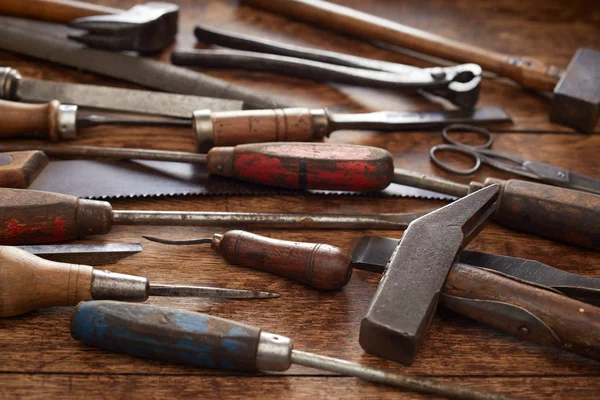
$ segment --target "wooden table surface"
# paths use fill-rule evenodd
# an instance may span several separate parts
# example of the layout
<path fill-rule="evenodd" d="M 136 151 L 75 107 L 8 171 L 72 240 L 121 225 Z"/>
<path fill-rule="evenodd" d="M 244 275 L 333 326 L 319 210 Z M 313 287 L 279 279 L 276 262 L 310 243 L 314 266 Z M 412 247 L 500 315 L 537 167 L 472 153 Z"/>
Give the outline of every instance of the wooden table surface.
<path fill-rule="evenodd" d="M 169 247 L 144 241 L 144 252 L 109 267 L 116 272 L 144 275 L 158 283 L 180 283 L 264 289 L 281 293 L 281 298 L 267 301 L 223 301 L 188 299 L 151 299 L 150 303 L 200 311 L 249 323 L 292 338 L 296 348 L 407 374 L 424 376 L 533 399 L 596 399 L 600 388 L 600 364 L 563 351 L 546 349 L 486 327 L 446 310 L 439 310 L 415 363 L 407 367 L 366 354 L 358 344 L 359 324 L 376 289 L 379 275 L 357 270 L 348 286 L 340 292 L 320 292 L 270 274 L 228 265 L 207 246 Z M 427 397 L 302 367 L 294 367 L 282 374 L 250 374 L 189 368 L 142 360 L 90 348 L 70 338 L 69 330 L 70 307 L 42 310 L 0 321 L 0 399 L 27 398 L 134 398 L 155 399 L 178 398 L 423 398 Z M 600 48 L 600 9 L 596 1 L 573 0 L 569 1 L 497 0 L 482 2 L 430 0 L 424 1 L 341 1 L 337 2 L 419 28 L 498 51 L 522 55 L 565 66 L 578 47 Z M 484 80 L 479 107 L 501 106 L 514 118 L 514 124 L 494 127 L 509 132 L 497 134 L 495 148 L 590 175 L 600 175 L 600 135 L 581 135 L 547 121 L 551 99 L 500 81 Z M 280 40 L 384 60 L 426 66 L 430 64 L 356 40 L 227 1 L 174 1 L 182 6 L 178 49 L 194 47 L 193 26 L 200 23 Z M 321 197 L 300 195 L 283 197 L 198 197 L 122 200 L 113 202 L 114 208 L 131 209 L 318 212 L 425 212 L 446 204 L 441 201 L 410 199 L 376 199 L 361 197 Z M 322 83 L 270 74 L 237 71 L 205 71 L 210 75 L 271 93 L 291 104 L 331 108 L 338 111 L 411 110 L 440 109 L 440 105 L 429 102 L 419 95 Z M 472 243 L 469 249 L 534 259 L 571 272 L 600 277 L 600 254 L 512 231 L 491 223 Z M 335 132 L 330 141 L 380 146 L 393 153 L 397 166 L 455 179 L 429 164 L 427 150 L 442 140 L 439 133 L 416 132 L 408 133 Z M 192 138 L 181 130 L 129 128 L 93 128 L 80 133 L 79 144 L 182 150 L 193 151 Z M 133 87 L 129 84 L 0 51 L 1 64 L 19 69 L 24 76 L 64 81 Z M 378 231 L 258 230 L 260 234 L 288 240 L 323 242 L 349 249 L 353 240 L 366 233 L 400 237 L 401 232 Z M 92 238 L 87 242 L 140 241 L 143 234 L 180 238 L 212 235 L 213 228 L 115 227 L 108 236 Z M 485 166 L 473 179 L 480 180 L 488 176 L 510 177 Z M 96 2 L 125 9 L 136 1 L 101 1 Z M 159 57 L 167 62 L 168 52 Z"/>

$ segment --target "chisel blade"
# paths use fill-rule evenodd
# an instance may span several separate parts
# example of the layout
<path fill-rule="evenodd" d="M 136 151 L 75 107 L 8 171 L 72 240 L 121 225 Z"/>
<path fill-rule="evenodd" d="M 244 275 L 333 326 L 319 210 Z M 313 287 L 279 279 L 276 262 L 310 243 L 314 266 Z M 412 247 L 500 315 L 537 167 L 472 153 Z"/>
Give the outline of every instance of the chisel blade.
<path fill-rule="evenodd" d="M 139 243 L 109 243 L 105 244 L 68 244 L 46 245 L 37 245 L 15 246 L 28 252 L 48 260 L 69 263 L 90 265 L 93 266 L 111 264 L 142 251 L 142 245 Z"/>

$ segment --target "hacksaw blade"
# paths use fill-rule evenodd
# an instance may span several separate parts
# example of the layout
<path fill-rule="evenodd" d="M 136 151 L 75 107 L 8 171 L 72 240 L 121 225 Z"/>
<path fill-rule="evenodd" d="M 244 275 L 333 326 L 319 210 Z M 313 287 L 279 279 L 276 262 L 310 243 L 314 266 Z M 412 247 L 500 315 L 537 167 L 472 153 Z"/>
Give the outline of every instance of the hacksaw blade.
<path fill-rule="evenodd" d="M 68 194 L 84 198 L 99 199 L 197 195 L 285 195 L 307 193 L 303 191 L 276 188 L 210 175 L 204 166 L 183 163 L 156 161 L 59 160 L 50 162 L 30 185 L 29 189 Z M 321 195 L 344 195 L 390 197 L 407 197 L 429 199 L 454 200 L 454 197 L 434 192 L 396 184 L 392 184 L 382 192 L 370 193 L 331 191 L 309 191 L 309 193 Z"/>

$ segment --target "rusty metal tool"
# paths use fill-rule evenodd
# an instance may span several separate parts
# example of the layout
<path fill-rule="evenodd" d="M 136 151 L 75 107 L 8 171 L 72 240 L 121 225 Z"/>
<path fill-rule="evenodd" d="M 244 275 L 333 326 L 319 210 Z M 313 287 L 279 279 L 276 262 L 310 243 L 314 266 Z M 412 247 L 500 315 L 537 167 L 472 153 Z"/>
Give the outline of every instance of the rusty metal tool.
<path fill-rule="evenodd" d="M 104 243 L 100 244 L 62 244 L 40 245 L 33 245 L 15 246 L 41 258 L 52 261 L 74 264 L 83 264 L 95 266 L 115 263 L 119 260 L 133 255 L 142 251 L 142 247 L 140 243 Z"/>
<path fill-rule="evenodd" d="M 600 317 L 600 310 L 579 302 L 600 304 L 600 279 L 566 272 L 533 260 L 461 250 L 451 268 L 445 281 L 455 283 L 455 287 L 444 284 L 441 297 L 442 305 L 446 305 L 445 300 L 452 298 L 448 303 L 449 308 L 463 315 L 481 320 L 486 323 L 491 320 L 497 320 L 492 326 L 540 344 L 554 346 L 570 350 L 568 346 L 548 339 L 558 337 L 546 324 L 553 320 L 562 318 L 563 309 L 544 308 L 542 302 L 547 301 L 559 303 L 566 301 L 570 310 L 583 309 Z M 339 248 L 325 244 L 284 241 L 258 235 L 243 231 L 233 230 L 207 238 L 174 240 L 143 236 L 147 239 L 158 243 L 178 245 L 210 244 L 225 260 L 233 264 L 263 270 L 321 290 L 341 290 L 350 280 L 353 268 L 382 273 L 399 243 L 398 239 L 369 236 L 362 238 L 355 243 L 350 257 Z M 479 279 L 486 279 L 497 284 L 491 289 L 500 293 L 511 293 L 512 302 L 502 301 L 500 305 L 492 300 L 486 300 L 487 294 L 474 285 L 471 291 L 468 284 L 472 273 Z M 457 291 L 457 287 L 470 294 L 468 298 L 446 295 L 452 291 Z M 599 354 L 586 352 L 581 355 L 598 359 Z M 539 300 L 530 305 L 529 299 L 537 296 Z M 580 301 L 572 301 L 558 292 Z M 486 313 L 486 318 L 479 318 L 482 311 Z M 570 327 L 576 331 L 582 326 Z M 595 321 L 592 317 L 586 321 Z"/>
<path fill-rule="evenodd" d="M 508 399 L 508 396 L 422 378 L 392 373 L 350 362 L 294 349 L 290 338 L 264 331 L 259 328 L 231 320 L 189 311 L 135 304 L 129 304 L 111 301 L 91 301 L 79 304 L 75 309 L 70 324 L 72 337 L 85 343 L 106 350 L 138 357 L 198 367 L 250 371 L 286 371 L 293 364 L 320 369 L 347 376 L 352 376 L 372 382 L 455 399 L 484 400 Z"/>
<path fill-rule="evenodd" d="M 406 90 L 422 90 L 443 98 L 462 108 L 469 109 L 474 107 L 478 101 L 482 69 L 477 64 L 466 64 L 443 68 L 439 67 L 422 69 L 399 64 L 389 63 L 333 52 L 296 46 L 265 39 L 238 34 L 221 29 L 196 26 L 195 31 L 196 38 L 202 42 L 239 49 L 196 50 L 176 51 L 172 53 L 171 60 L 174 64 L 222 68 L 239 68 L 271 72 L 306 78 L 364 86 Z"/>
<path fill-rule="evenodd" d="M 207 226 L 220 226 L 224 227 L 237 226 L 298 229 L 404 229 L 418 215 L 407 213 L 373 214 L 340 214 L 237 212 L 211 212 L 207 211 L 193 212 L 167 211 L 113 210 L 109 202 L 82 199 L 72 196 L 46 192 L 18 189 L 0 189 L 0 244 L 18 245 L 52 243 L 93 235 L 108 233 L 113 225 Z"/>
<path fill-rule="evenodd" d="M 430 160 L 441 169 L 454 174 L 466 176 L 471 175 L 478 171 L 483 163 L 500 170 L 548 184 L 592 193 L 600 194 L 600 179 L 595 178 L 575 173 L 566 169 L 545 163 L 531 161 L 522 157 L 510 153 L 491 150 L 494 140 L 492 133 L 485 128 L 466 124 L 454 124 L 442 128 L 442 135 L 447 144 L 434 145 L 430 150 Z M 469 168 L 457 168 L 439 159 L 438 154 L 443 152 L 458 153 L 470 157 L 474 162 L 474 166 Z M 452 131 L 463 131 L 474 132 L 486 139 L 486 143 L 482 145 L 471 145 L 452 138 L 448 133 Z"/>
<path fill-rule="evenodd" d="M 132 56 L 125 53 L 107 51 L 99 49 L 89 48 L 70 40 L 55 37 L 52 33 L 40 26 L 28 26 L 26 30 L 17 26 L 10 18 L 0 17 L 0 49 L 37 58 L 118 79 L 166 92 L 198 96 L 215 96 L 222 99 L 242 100 L 247 108 L 279 108 L 290 106 L 266 94 L 253 91 L 203 74 L 145 57 Z M 57 100 L 82 106 L 80 102 L 63 99 L 59 96 L 53 96 L 43 101 Z M 121 100 L 114 98 L 115 103 L 126 103 L 125 99 Z M 189 112 L 183 117 L 189 117 Z"/>
<path fill-rule="evenodd" d="M 206 109 L 217 111 L 228 111 L 241 110 L 246 104 L 242 101 L 153 91 L 129 89 L 94 85 L 69 83 L 27 78 L 22 77 L 18 70 L 8 67 L 0 67 L 0 98 L 12 101 L 35 103 L 51 102 L 56 100 L 66 104 L 124 112 L 138 113 L 180 118 L 191 118 L 193 112 L 197 110 Z"/>
<path fill-rule="evenodd" d="M 448 60 L 477 63 L 485 70 L 510 78 L 528 88 L 545 91 L 555 90 L 550 117 L 551 121 L 588 133 L 593 131 L 598 119 L 600 103 L 600 65 L 600 51 L 589 49 L 578 49 L 565 72 L 555 66 L 545 64 L 537 59 L 498 53 L 443 37 L 346 7 L 321 0 L 243 0 L 242 4 L 246 4 L 340 32 L 370 40 L 380 41 Z"/>
<path fill-rule="evenodd" d="M 60 306 L 72 306 L 82 301 L 107 299 L 138 302 L 147 300 L 149 296 L 190 297 L 204 297 L 230 299 L 263 299 L 279 297 L 279 294 L 265 291 L 198 286 L 150 284 L 148 278 L 95 269 L 91 266 L 56 262 L 43 259 L 16 247 L 0 246 L 0 317 L 12 317 L 41 308 Z"/>
<path fill-rule="evenodd" d="M 145 54 L 149 54 L 159 52 L 172 44 L 175 40 L 178 28 L 179 7 L 175 4 L 163 2 L 150 2 L 136 5 L 128 10 L 124 10 L 71 0 L 31 0 L 24 2 L 20 1 L 0 0 L 0 15 L 5 15 L 65 24 L 77 29 L 87 30 L 82 34 L 69 34 L 69 38 L 90 46 L 112 50 L 122 50 L 135 51 Z"/>

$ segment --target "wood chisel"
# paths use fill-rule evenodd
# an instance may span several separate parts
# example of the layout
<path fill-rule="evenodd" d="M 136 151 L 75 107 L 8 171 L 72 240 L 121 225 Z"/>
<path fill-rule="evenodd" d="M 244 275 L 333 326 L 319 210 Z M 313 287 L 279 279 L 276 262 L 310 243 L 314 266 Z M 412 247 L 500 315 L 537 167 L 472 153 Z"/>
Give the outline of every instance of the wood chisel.
<path fill-rule="evenodd" d="M 149 296 L 194 297 L 203 297 L 233 299 L 262 299 L 279 297 L 279 294 L 265 291 L 196 286 L 150 284 L 147 278 L 95 269 L 91 266 L 63 263 L 45 260 L 16 247 L 0 246 L 0 317 L 12 317 L 41 308 L 59 306 L 72 306 L 82 301 L 108 299 L 137 302 L 147 300 Z"/>
<path fill-rule="evenodd" d="M 197 367 L 247 371 L 286 371 L 294 364 L 320 369 L 346 376 L 351 376 L 377 383 L 455 399 L 486 400 L 507 400 L 507 396 L 423 378 L 397 374 L 338 359 L 293 349 L 292 340 L 286 337 L 263 331 L 259 328 L 235 321 L 195 312 L 136 304 L 130 304 L 111 301 L 89 301 L 79 304 L 75 309 L 70 324 L 72 337 L 87 344 L 110 351 L 128 354 L 132 356 Z"/>
<path fill-rule="evenodd" d="M 95 266 L 115 263 L 119 260 L 133 255 L 142 251 L 142 247 L 140 243 L 104 243 L 100 244 L 62 244 L 40 245 L 33 245 L 15 246 L 30 253 L 47 260 L 61 262 L 90 265 Z"/>
<path fill-rule="evenodd" d="M 82 199 L 72 196 L 21 189 L 0 189 L 0 244 L 18 245 L 52 243 L 76 239 L 85 236 L 108 233 L 114 225 L 206 226 L 236 226 L 296 229 L 388 229 L 401 230 L 406 228 L 411 221 L 417 218 L 418 214 L 406 213 L 374 214 L 342 214 L 231 212 L 187 212 L 169 211 L 113 210 L 109 202 Z"/>

